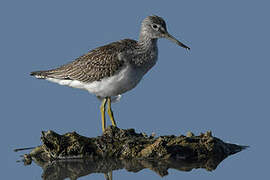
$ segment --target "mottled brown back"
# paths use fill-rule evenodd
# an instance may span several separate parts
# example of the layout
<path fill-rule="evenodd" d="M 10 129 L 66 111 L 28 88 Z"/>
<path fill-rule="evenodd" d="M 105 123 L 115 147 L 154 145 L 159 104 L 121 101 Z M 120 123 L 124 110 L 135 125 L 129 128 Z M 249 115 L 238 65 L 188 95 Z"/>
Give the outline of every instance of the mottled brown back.
<path fill-rule="evenodd" d="M 118 57 L 119 53 L 127 51 L 135 48 L 137 41 L 129 39 L 125 39 L 120 41 L 114 42 L 104 46 L 95 49 L 67 64 L 63 65 L 58 68 L 46 71 L 40 71 L 32 72 L 31 75 L 44 79 L 49 78 L 64 79 L 77 80 L 83 82 L 88 82 L 99 81 L 103 78 L 112 76 L 123 67 L 125 62 Z"/>

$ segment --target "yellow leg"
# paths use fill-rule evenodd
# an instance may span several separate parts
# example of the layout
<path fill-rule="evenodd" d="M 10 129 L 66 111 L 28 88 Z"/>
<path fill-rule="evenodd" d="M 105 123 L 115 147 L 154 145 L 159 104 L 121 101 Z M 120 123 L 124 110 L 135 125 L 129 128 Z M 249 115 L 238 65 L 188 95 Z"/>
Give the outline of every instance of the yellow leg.
<path fill-rule="evenodd" d="M 106 127 L 106 125 L 105 112 L 106 108 L 107 98 L 104 98 L 102 101 L 102 103 L 100 107 L 102 120 L 102 130 L 104 133 L 104 131 Z"/>
<path fill-rule="evenodd" d="M 108 110 L 107 108 L 108 114 L 109 116 L 113 126 L 116 126 L 116 123 L 114 119 L 113 113 L 111 107 L 111 99 L 112 98 L 108 97 Z"/>
<path fill-rule="evenodd" d="M 110 171 L 109 174 L 109 179 L 112 180 L 112 171 Z"/>
<path fill-rule="evenodd" d="M 105 179 L 108 180 L 112 180 L 112 171 L 111 171 L 107 173 L 104 173 Z"/>

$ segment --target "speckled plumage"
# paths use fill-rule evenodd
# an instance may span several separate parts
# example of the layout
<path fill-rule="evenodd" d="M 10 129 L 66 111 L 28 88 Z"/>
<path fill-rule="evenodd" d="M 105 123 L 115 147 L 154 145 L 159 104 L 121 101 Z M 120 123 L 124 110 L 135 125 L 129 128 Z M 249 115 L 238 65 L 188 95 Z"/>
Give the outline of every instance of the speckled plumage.
<path fill-rule="evenodd" d="M 63 65 L 58 68 L 50 70 L 44 71 L 35 71 L 30 74 L 41 79 L 47 79 L 72 80 L 76 80 L 85 83 L 89 83 L 97 81 L 101 81 L 102 79 L 110 77 L 120 72 L 124 68 L 129 65 L 138 70 L 142 72 L 143 75 L 156 63 L 158 51 L 157 44 L 157 39 L 161 37 L 159 34 L 157 35 L 149 33 L 149 29 L 148 24 L 155 24 L 160 25 L 160 30 L 162 34 L 167 33 L 166 23 L 161 17 L 155 16 L 148 16 L 142 23 L 139 41 L 128 39 L 121 40 L 95 49 L 67 64 Z M 184 45 L 183 45 L 185 48 L 190 49 Z"/>
<path fill-rule="evenodd" d="M 98 98 L 102 100 L 101 106 L 102 130 L 104 131 L 106 127 L 105 115 L 106 103 L 108 107 L 108 114 L 111 120 L 113 126 L 117 126 L 111 109 L 111 102 L 115 99 L 119 99 L 120 95 L 134 88 L 148 71 L 155 65 L 158 58 L 157 38 L 166 38 L 184 48 L 188 49 L 190 48 L 180 42 L 168 33 L 167 30 L 165 21 L 160 17 L 156 16 L 149 16 L 143 20 L 141 27 L 140 35 L 138 41 L 127 39 L 121 40 L 95 49 L 67 64 L 61 66 L 55 69 L 44 71 L 37 71 L 30 73 L 37 78 L 43 79 L 63 85 L 86 90 L 91 93 L 95 94 Z"/>
<path fill-rule="evenodd" d="M 62 79 L 77 80 L 83 82 L 89 83 L 95 81 L 99 81 L 103 78 L 112 76 L 124 65 L 124 61 L 118 58 L 118 54 L 127 51 L 127 49 L 131 49 L 136 43 L 136 41 L 127 39 L 109 44 L 95 49 L 69 63 L 62 66 L 58 68 L 46 71 L 42 71 L 32 72 L 32 75 L 39 76 L 42 78 L 51 78 Z"/>

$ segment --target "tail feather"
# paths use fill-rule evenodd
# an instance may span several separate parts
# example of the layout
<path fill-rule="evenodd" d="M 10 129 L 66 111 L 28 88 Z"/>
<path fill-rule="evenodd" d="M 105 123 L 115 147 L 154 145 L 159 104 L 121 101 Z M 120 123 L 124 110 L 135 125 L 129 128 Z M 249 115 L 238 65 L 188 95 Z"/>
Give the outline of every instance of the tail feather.
<path fill-rule="evenodd" d="M 34 71 L 36 72 L 31 72 L 30 75 L 33 76 L 34 76 L 39 79 L 43 79 L 47 78 L 48 74 L 48 71 Z"/>

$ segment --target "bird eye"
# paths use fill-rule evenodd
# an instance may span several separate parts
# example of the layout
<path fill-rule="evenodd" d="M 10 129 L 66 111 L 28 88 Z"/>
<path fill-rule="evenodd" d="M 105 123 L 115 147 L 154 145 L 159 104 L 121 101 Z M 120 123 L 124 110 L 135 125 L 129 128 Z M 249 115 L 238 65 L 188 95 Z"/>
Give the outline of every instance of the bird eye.
<path fill-rule="evenodd" d="M 159 27 L 155 24 L 153 25 L 152 26 L 153 29 L 157 29 Z"/>

